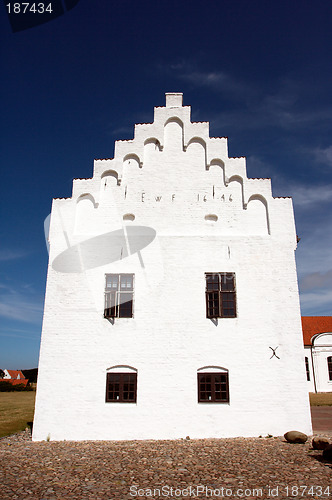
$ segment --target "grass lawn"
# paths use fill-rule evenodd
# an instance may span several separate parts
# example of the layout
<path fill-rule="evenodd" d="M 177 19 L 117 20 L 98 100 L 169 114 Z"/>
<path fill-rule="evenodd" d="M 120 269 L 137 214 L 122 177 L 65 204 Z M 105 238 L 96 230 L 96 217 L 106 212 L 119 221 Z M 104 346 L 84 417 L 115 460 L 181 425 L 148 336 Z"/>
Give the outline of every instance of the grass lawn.
<path fill-rule="evenodd" d="M 27 427 L 27 422 L 33 422 L 35 397 L 36 393 L 35 391 L 28 391 L 26 392 L 0 392 L 0 437 L 4 436 L 23 430 Z"/>
<path fill-rule="evenodd" d="M 332 406 L 332 392 L 328 392 L 330 393 L 311 393 L 309 394 L 310 400 L 310 405 L 313 406 Z"/>

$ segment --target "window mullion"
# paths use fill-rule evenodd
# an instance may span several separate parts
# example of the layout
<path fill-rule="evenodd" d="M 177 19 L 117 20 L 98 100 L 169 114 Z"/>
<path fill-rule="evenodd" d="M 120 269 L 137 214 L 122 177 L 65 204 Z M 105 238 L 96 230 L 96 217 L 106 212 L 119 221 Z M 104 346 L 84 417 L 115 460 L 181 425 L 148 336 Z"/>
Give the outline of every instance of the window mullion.
<path fill-rule="evenodd" d="M 118 319 L 120 311 L 121 296 L 121 292 L 117 291 L 116 290 L 115 303 L 115 315 Z"/>
<path fill-rule="evenodd" d="M 221 318 L 223 317 L 222 304 L 222 277 L 219 273 L 219 283 L 218 300 L 219 301 L 218 308 L 218 317 Z"/>
<path fill-rule="evenodd" d="M 215 377 L 212 373 L 211 378 L 211 402 L 215 402 Z"/>
<path fill-rule="evenodd" d="M 119 402 L 122 402 L 123 400 L 123 382 L 124 384 L 123 378 L 123 374 L 120 374 L 119 383 Z"/>
<path fill-rule="evenodd" d="M 209 293 L 210 292 L 206 291 L 206 316 L 209 317 L 210 317 L 209 310 Z"/>

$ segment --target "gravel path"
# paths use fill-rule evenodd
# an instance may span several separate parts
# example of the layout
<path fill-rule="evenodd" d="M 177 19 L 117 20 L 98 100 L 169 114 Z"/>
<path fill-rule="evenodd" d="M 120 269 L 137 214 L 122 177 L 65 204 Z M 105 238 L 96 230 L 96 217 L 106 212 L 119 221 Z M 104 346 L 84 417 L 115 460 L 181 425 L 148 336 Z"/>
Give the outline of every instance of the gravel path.
<path fill-rule="evenodd" d="M 32 442 L 29 430 L 0 440 L 0 499 L 37 500 L 65 500 L 146 499 L 201 499 L 220 498 L 271 499 L 304 498 L 317 499 L 332 498 L 332 465 L 322 461 L 320 451 L 311 450 L 311 439 L 304 445 L 287 443 L 283 438 L 244 438 L 226 439 L 116 442 L 112 441 L 56 442 Z"/>

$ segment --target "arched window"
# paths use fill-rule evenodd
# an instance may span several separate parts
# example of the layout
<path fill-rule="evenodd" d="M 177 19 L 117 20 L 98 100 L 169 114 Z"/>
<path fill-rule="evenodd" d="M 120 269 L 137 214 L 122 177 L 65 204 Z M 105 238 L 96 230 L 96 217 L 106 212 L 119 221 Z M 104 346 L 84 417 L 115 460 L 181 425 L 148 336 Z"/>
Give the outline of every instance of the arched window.
<path fill-rule="evenodd" d="M 229 403 L 229 385 L 228 370 L 221 367 L 209 366 L 211 367 L 205 367 L 198 370 L 198 403 Z"/>
<path fill-rule="evenodd" d="M 329 381 L 332 381 L 332 356 L 329 356 L 327 359 L 328 370 L 329 376 Z"/>
<path fill-rule="evenodd" d="M 305 357 L 305 363 L 306 371 L 307 381 L 310 381 L 310 375 L 309 364 L 308 357 Z"/>
<path fill-rule="evenodd" d="M 121 403 L 136 403 L 137 387 L 137 370 L 134 368 L 127 365 L 118 365 L 107 369 L 106 388 L 106 402 Z"/>

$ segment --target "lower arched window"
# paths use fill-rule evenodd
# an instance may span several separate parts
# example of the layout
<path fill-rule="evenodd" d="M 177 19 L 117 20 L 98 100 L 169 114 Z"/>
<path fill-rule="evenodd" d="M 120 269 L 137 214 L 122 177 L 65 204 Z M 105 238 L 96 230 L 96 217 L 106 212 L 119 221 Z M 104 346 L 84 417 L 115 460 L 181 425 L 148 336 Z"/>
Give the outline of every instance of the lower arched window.
<path fill-rule="evenodd" d="M 215 367 L 208 367 L 198 370 L 198 403 L 229 403 L 229 384 L 228 371 L 221 368 L 219 369 Z"/>
<path fill-rule="evenodd" d="M 106 402 L 127 403 L 136 403 L 137 387 L 137 370 L 131 367 L 118 365 L 109 369 L 107 374 L 106 383 Z"/>

